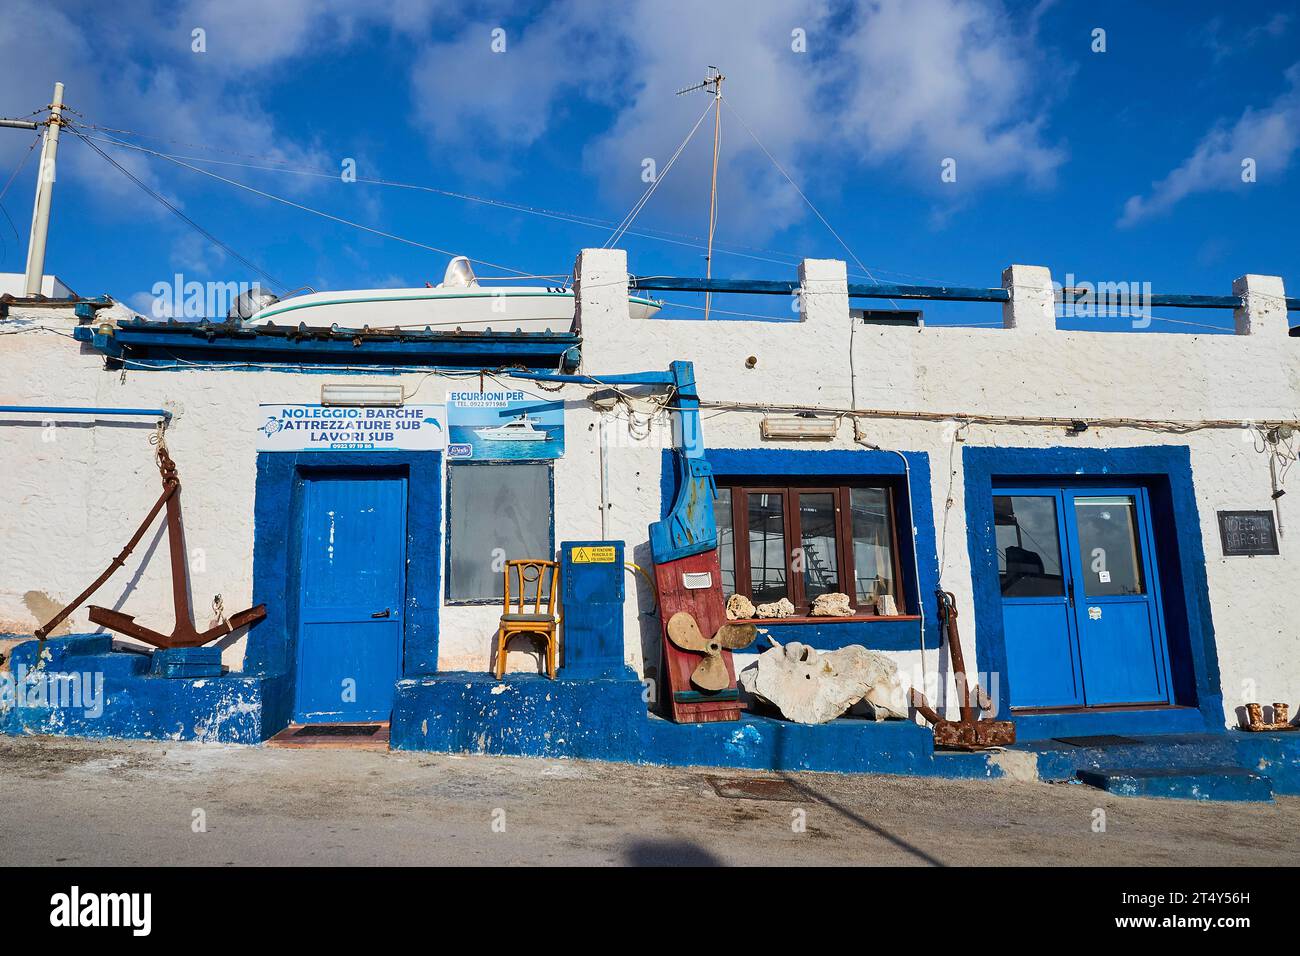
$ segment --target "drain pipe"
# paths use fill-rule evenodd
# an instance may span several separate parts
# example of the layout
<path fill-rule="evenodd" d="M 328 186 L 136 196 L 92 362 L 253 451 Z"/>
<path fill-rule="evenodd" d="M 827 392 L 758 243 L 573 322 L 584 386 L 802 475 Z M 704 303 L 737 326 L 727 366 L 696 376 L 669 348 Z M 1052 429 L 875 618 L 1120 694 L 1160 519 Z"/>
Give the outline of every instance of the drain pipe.
<path fill-rule="evenodd" d="M 173 414 L 166 409 L 148 408 L 118 408 L 96 407 L 0 405 L 0 413 L 65 414 L 77 414 L 156 417 L 169 422 Z"/>
<path fill-rule="evenodd" d="M 867 440 L 861 430 L 858 419 L 854 415 L 853 420 L 854 442 L 868 449 L 893 453 L 899 458 L 903 465 L 907 495 L 909 525 L 911 532 L 913 559 L 913 573 L 918 593 L 917 609 L 919 617 L 919 645 L 923 687 L 928 679 L 928 673 L 926 661 L 925 634 L 926 617 L 919 573 L 919 549 L 916 542 L 916 528 L 914 515 L 912 485 L 909 463 L 903 453 L 895 449 L 886 449 Z"/>
<path fill-rule="evenodd" d="M 598 421 L 600 488 L 601 540 L 609 541 L 609 512 L 611 506 L 609 492 L 609 426 L 608 413 L 602 413 Z"/>

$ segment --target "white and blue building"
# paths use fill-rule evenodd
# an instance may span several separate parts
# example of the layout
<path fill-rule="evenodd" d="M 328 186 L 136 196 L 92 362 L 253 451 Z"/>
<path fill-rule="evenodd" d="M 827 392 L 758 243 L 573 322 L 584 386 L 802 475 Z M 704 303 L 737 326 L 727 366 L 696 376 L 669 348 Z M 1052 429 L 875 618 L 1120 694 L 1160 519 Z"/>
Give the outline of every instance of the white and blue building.
<path fill-rule="evenodd" d="M 390 720 L 392 747 L 724 766 L 1059 779 L 1099 766 L 1138 775 L 1109 785 L 1144 788 L 1143 770 L 1218 766 L 1226 795 L 1300 791 L 1295 736 L 1236 730 L 1245 703 L 1300 702 L 1300 637 L 1292 606 L 1300 565 L 1288 469 L 1300 438 L 1300 355 L 1287 318 L 1300 308 L 1276 277 L 1245 275 L 1221 295 L 1155 297 L 1158 305 L 1231 309 L 1235 336 L 1058 330 L 1062 292 L 1044 267 L 1010 266 L 996 289 L 850 287 L 842 261 L 805 260 L 797 275 L 743 289 L 797 297 L 797 322 L 631 318 L 628 292 L 699 288 L 697 280 L 632 281 L 624 252 L 585 249 L 574 270 L 579 315 L 568 333 L 479 333 L 325 334 L 141 321 L 107 300 L 3 304 L 0 353 L 4 490 L 0 497 L 0 622 L 10 693 L 0 704 L 4 732 L 260 743 L 293 722 Z M 938 589 L 954 594 L 964 648 L 999 716 L 1015 721 L 1019 744 L 1002 754 L 935 754 L 924 723 L 847 718 L 809 728 L 751 711 L 738 722 L 675 725 L 660 716 L 660 621 L 642 570 L 651 571 L 649 526 L 669 515 L 678 494 L 674 392 L 601 380 L 667 369 L 691 362 L 700 404 L 698 439 L 719 489 L 713 504 L 725 593 L 791 603 L 795 614 L 763 625 L 758 643 L 797 640 L 825 650 L 857 643 L 894 657 L 905 683 L 951 714 L 956 706 L 936 611 Z M 160 492 L 150 439 L 166 418 L 165 441 L 182 479 L 189 584 L 201 629 L 237 609 L 265 603 L 265 619 L 170 667 L 138 643 L 93 627 L 83 606 L 40 648 L 31 634 L 107 567 Z M 500 682 L 489 674 L 500 607 L 500 561 L 517 557 L 565 558 L 565 543 L 619 543 L 606 575 L 566 568 L 560 681 L 546 681 L 524 639 Z M 166 538 L 156 526 L 92 601 L 166 632 L 173 613 Z M 952 328 L 871 321 L 854 309 L 868 296 L 982 301 L 996 327 Z M 468 436 L 494 408 L 501 422 L 527 411 L 548 439 L 498 454 Z M 98 714 L 50 698 L 75 675 L 100 675 L 104 692 Z M 850 595 L 852 617 L 810 617 L 812 601 L 829 590 Z M 583 384 L 536 381 L 551 371 L 590 376 Z M 292 428 L 263 427 L 292 408 Z M 40 678 L 44 697 L 21 693 Z"/>

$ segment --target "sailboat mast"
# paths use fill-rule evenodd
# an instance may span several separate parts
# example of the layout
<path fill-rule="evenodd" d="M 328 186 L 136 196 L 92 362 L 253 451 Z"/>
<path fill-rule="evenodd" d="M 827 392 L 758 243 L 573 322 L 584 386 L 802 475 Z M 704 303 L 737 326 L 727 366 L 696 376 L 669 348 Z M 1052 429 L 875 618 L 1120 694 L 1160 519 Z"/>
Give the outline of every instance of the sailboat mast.
<path fill-rule="evenodd" d="M 725 77 L 717 67 L 710 65 L 708 69 L 704 81 L 678 91 L 677 96 L 700 90 L 712 93 L 715 97 L 714 108 L 715 117 L 709 213 L 708 242 L 706 253 L 706 280 L 711 279 L 712 251 L 717 219 L 717 178 L 720 148 L 720 113 L 722 96 L 721 91 Z M 708 320 L 711 306 L 711 292 L 705 290 L 704 320 Z M 706 114 L 701 114 L 700 121 Z"/>
<path fill-rule="evenodd" d="M 715 100 L 715 123 L 711 183 L 710 211 L 706 257 L 706 279 L 711 279 L 712 250 L 717 218 L 717 179 L 720 145 L 720 120 L 721 92 L 724 76 L 719 71 L 713 81 Z M 709 320 L 711 302 L 711 292 L 705 291 L 704 319 Z"/>

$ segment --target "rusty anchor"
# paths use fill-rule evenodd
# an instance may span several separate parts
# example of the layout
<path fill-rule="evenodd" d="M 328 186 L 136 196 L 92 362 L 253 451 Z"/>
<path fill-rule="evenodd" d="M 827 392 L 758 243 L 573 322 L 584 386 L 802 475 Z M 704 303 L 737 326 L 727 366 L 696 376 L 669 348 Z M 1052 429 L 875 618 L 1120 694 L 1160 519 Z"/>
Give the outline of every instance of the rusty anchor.
<path fill-rule="evenodd" d="M 954 594 L 940 590 L 938 594 L 940 609 L 940 619 L 948 641 L 950 670 L 952 670 L 959 700 L 960 719 L 956 722 L 944 719 L 930 707 L 923 694 L 913 688 L 912 703 L 917 712 L 933 726 L 935 746 L 947 749 L 973 751 L 1015 744 L 1015 727 L 1012 721 L 981 719 L 978 712 L 991 709 L 993 703 L 977 684 L 973 692 L 976 703 L 972 704 L 972 692 L 968 684 L 957 624 L 957 613 Z"/>
<path fill-rule="evenodd" d="M 266 617 L 266 606 L 261 604 L 223 619 L 221 623 L 203 632 L 196 631 L 192 617 L 181 516 L 180 483 L 175 464 L 162 441 L 158 434 L 156 456 L 163 486 L 162 493 L 128 543 L 94 582 L 47 623 L 35 631 L 35 636 L 42 641 L 111 577 L 125 562 L 161 510 L 165 507 L 169 547 L 175 623 L 170 634 L 163 634 L 137 623 L 132 615 L 93 605 L 89 607 L 89 618 L 94 623 L 160 648 L 197 647 L 244 626 L 258 622 Z"/>

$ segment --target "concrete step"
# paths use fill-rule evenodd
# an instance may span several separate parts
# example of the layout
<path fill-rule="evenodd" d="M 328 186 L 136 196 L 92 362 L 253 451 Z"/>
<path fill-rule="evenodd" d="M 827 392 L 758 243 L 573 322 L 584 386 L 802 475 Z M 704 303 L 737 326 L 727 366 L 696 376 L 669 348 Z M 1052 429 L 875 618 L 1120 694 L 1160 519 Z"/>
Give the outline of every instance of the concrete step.
<path fill-rule="evenodd" d="M 13 672 L 31 675 L 85 674 L 102 675 L 106 682 L 118 681 L 147 674 L 150 669 L 150 657 L 146 654 L 127 652 L 115 652 L 76 654 L 59 653 L 37 667 L 33 641 L 32 650 L 25 644 L 15 655 L 12 667 Z"/>
<path fill-rule="evenodd" d="M 112 652 L 103 654 L 71 655 L 64 658 L 58 670 L 67 672 L 103 674 L 106 682 L 141 676 L 149 673 L 151 662 L 147 654 L 128 652 Z"/>
<path fill-rule="evenodd" d="M 1272 781 L 1267 777 L 1235 766 L 1203 766 L 1199 767 L 1134 768 L 1113 769 L 1109 768 L 1079 770 L 1076 777 L 1084 783 L 1119 796 L 1138 796 L 1209 801 L 1268 802 L 1273 799 Z"/>
<path fill-rule="evenodd" d="M 1021 741 L 1007 749 L 1030 752 L 1036 755 L 1038 777 L 1045 781 L 1062 781 L 1075 779 L 1080 770 L 1158 769 L 1174 767 L 1229 766 L 1240 765 L 1235 741 L 1228 733 L 1211 733 L 1147 735 L 1128 737 L 1122 742 L 1099 742 L 1095 745 L 1070 744 L 1058 739 Z M 1070 738 L 1081 742 L 1089 738 Z"/>
<path fill-rule="evenodd" d="M 389 751 L 390 722 L 363 722 L 307 725 L 293 723 L 266 741 L 265 746 L 298 749 L 340 749 Z"/>

